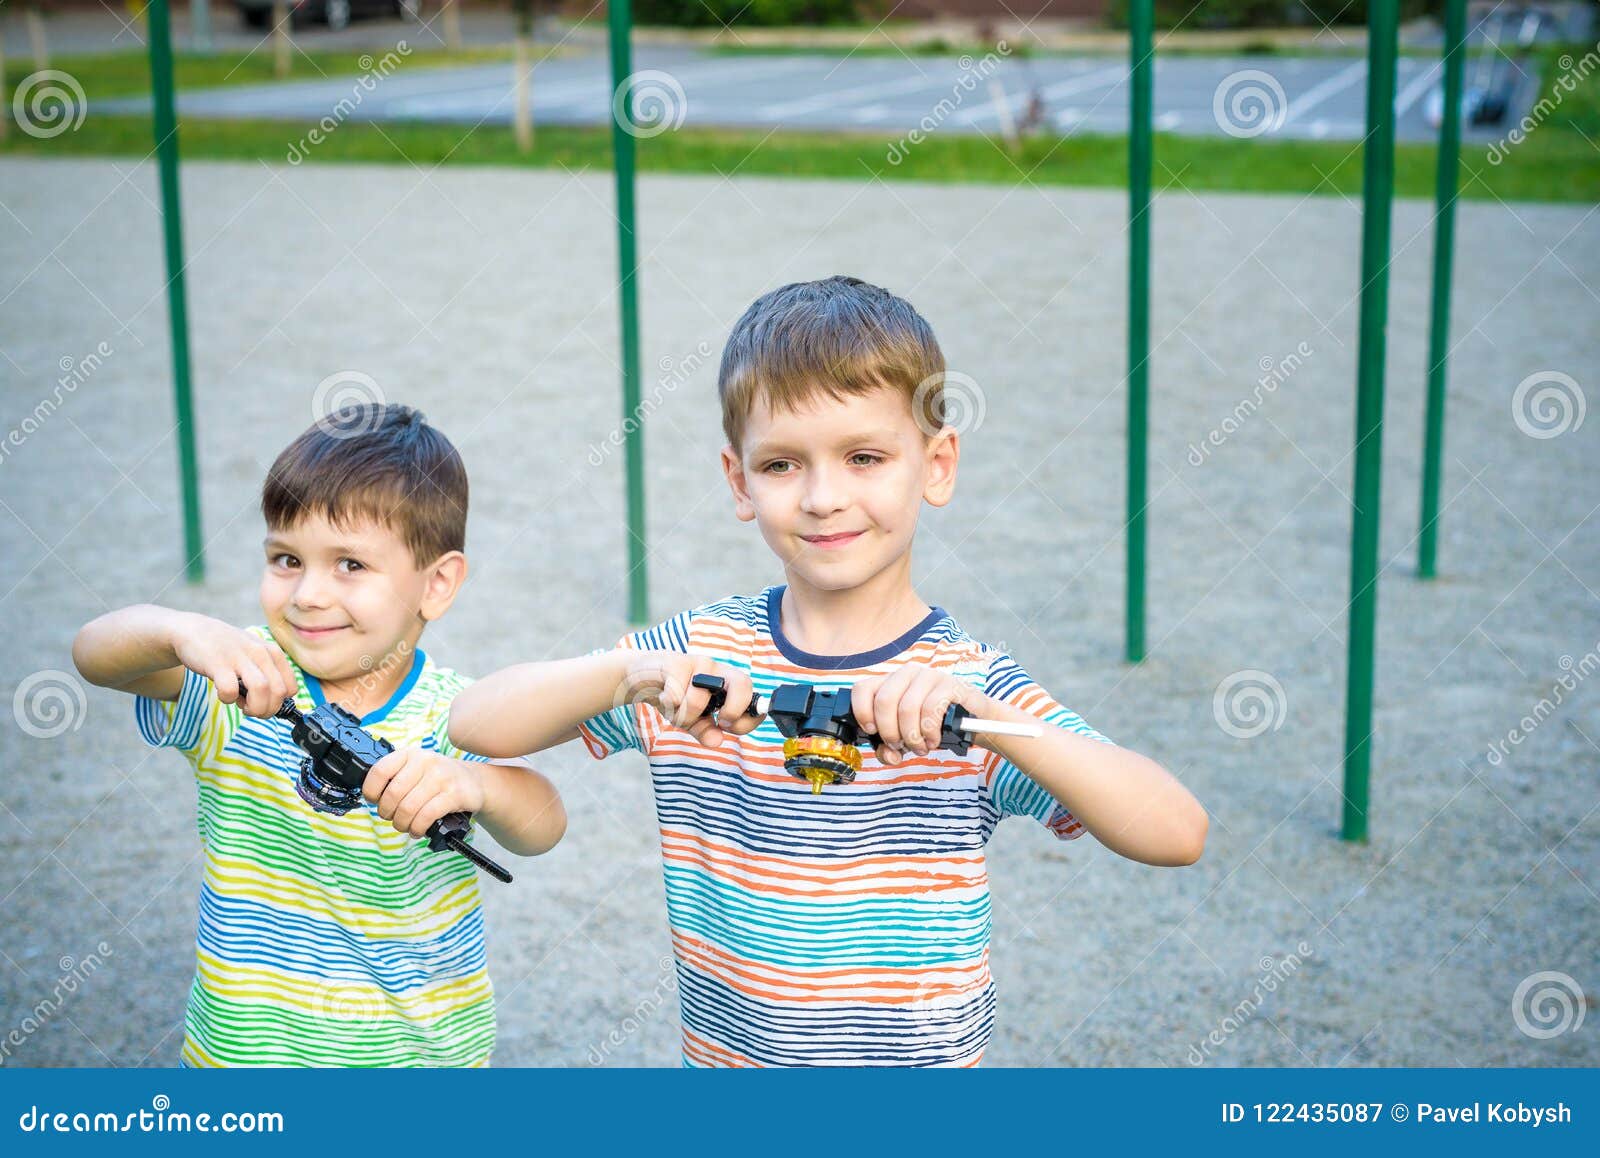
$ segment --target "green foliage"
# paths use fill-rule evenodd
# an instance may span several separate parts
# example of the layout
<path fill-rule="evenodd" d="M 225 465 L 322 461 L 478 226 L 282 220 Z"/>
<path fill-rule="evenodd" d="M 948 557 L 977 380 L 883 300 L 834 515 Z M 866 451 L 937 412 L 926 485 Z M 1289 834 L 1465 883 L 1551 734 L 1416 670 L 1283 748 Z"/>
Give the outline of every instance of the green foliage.
<path fill-rule="evenodd" d="M 856 0 L 634 0 L 633 13 L 635 22 L 642 25 L 669 25 L 687 27 L 719 27 L 726 25 L 782 26 L 855 23 L 863 17 Z"/>
<path fill-rule="evenodd" d="M 1163 29 L 1179 28 L 1196 30 L 1329 25 L 1357 25 L 1366 23 L 1369 8 L 1366 0 L 1197 0 L 1154 0 L 1155 27 Z M 1400 19 L 1404 21 L 1426 13 L 1441 11 L 1443 0 L 1399 0 Z M 1127 28 L 1129 0 L 1111 0 L 1107 12 L 1107 20 L 1116 28 Z"/>

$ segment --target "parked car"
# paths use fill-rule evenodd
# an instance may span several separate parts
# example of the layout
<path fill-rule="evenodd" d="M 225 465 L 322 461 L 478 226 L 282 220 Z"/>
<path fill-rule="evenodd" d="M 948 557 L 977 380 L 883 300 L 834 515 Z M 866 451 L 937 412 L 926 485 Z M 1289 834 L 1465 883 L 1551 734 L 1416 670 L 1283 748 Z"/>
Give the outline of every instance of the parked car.
<path fill-rule="evenodd" d="M 344 29 L 355 17 L 376 16 L 385 17 L 396 16 L 410 20 L 419 20 L 421 0 L 287 0 L 292 29 L 315 23 L 323 23 L 333 30 Z M 253 28 L 267 28 L 271 22 L 272 0 L 234 0 L 245 24 Z"/>

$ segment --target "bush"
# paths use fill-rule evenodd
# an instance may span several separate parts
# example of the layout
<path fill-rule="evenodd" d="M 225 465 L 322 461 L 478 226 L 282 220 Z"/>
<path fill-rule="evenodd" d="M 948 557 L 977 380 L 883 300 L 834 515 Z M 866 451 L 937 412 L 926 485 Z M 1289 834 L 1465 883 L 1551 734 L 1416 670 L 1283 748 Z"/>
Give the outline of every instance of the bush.
<path fill-rule="evenodd" d="M 711 0 L 634 0 L 633 16 L 636 23 L 644 25 L 666 25 L 688 27 L 719 27 L 724 24 L 761 26 L 818 25 L 856 22 L 859 18 L 857 0 Z"/>
<path fill-rule="evenodd" d="M 1367 0 L 1201 0 L 1197 7 L 1195 0 L 1155 0 L 1155 24 L 1157 28 L 1169 29 L 1181 23 L 1185 29 L 1224 29 L 1325 24 L 1364 25 L 1368 16 Z M 1442 11 L 1442 0 L 1399 0 L 1400 18 L 1405 21 L 1429 12 Z M 1113 27 L 1128 27 L 1128 0 L 1110 0 L 1107 16 Z"/>

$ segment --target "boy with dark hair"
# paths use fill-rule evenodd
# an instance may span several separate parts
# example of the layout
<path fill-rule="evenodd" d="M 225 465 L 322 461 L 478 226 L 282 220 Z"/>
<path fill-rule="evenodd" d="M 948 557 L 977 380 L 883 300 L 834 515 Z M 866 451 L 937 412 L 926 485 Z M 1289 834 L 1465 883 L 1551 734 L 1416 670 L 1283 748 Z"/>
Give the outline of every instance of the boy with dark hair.
<path fill-rule="evenodd" d="M 528 766 L 493 763 L 450 744 L 446 727 L 450 701 L 469 681 L 436 663 L 417 646 L 425 625 L 446 613 L 466 577 L 467 472 L 452 444 L 409 406 L 369 405 L 342 410 L 307 430 L 277 458 L 262 489 L 261 506 L 268 530 L 260 597 L 267 624 L 242 630 L 210 618 L 147 604 L 102 615 L 79 631 L 72 656 L 86 680 L 134 694 L 137 724 L 146 743 L 179 749 L 193 768 L 199 791 L 199 826 L 205 854 L 195 976 L 187 1007 L 183 1065 L 486 1065 L 494 1044 L 495 1020 L 476 870 L 465 857 L 432 851 L 417 839 L 447 813 L 468 812 L 513 854 L 535 855 L 555 846 L 566 820 L 554 786 Z M 290 695 L 306 713 L 326 701 L 343 706 L 397 750 L 374 765 L 363 785 L 366 803 L 342 817 L 314 811 L 295 789 L 303 754 L 274 712 Z"/>

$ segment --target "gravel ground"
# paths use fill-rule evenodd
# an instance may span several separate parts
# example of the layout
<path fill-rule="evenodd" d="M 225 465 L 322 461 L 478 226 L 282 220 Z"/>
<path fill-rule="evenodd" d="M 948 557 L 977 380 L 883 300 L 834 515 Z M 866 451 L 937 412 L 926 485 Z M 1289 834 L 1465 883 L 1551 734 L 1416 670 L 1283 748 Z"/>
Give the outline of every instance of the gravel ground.
<path fill-rule="evenodd" d="M 1551 436 L 1514 412 L 1518 384 L 1541 372 L 1574 405 L 1595 388 L 1600 220 L 1592 208 L 1462 205 L 1439 580 L 1414 579 L 1431 206 L 1401 202 L 1395 210 L 1371 843 L 1338 840 L 1359 208 L 1343 198 L 1162 197 L 1156 207 L 1148 662 L 1121 663 L 1124 201 L 1117 193 L 659 176 L 641 181 L 643 359 L 656 401 L 648 432 L 652 609 L 656 615 L 781 578 L 753 528 L 734 520 L 716 466 L 715 362 L 730 324 L 755 295 L 782 282 L 849 271 L 903 292 L 929 317 L 975 401 L 956 503 L 924 515 L 917 548 L 918 591 L 1003 645 L 1095 726 L 1173 768 L 1214 817 L 1206 856 L 1189 870 L 1153 870 L 1015 821 L 991 845 L 1000 1018 L 988 1061 L 1003 1065 L 1566 1065 L 1599 1063 L 1600 712 L 1590 674 L 1600 663 L 1600 420 Z M 607 441 L 620 420 L 610 175 L 367 167 L 187 165 L 184 190 L 209 578 L 184 583 L 154 165 L 0 160 L 4 423 L 17 437 L 0 445 L 6 696 L 19 719 L 44 708 L 34 673 L 67 668 L 74 629 L 105 608 L 150 599 L 254 623 L 262 471 L 311 418 L 316 384 L 343 370 L 369 374 L 388 398 L 418 404 L 459 444 L 474 479 L 470 586 L 424 646 L 468 673 L 610 643 L 624 627 L 622 459 Z M 179 757 L 143 750 L 125 697 L 90 688 L 54 738 L 0 728 L 0 1031 L 99 959 L 3 1057 L 20 1065 L 173 1065 L 191 966 L 199 865 L 192 790 Z M 508 889 L 487 886 L 504 1065 L 676 1064 L 676 1024 L 650 795 L 641 758 L 594 763 L 576 746 L 540 758 L 567 796 L 570 836 Z M 1507 739 L 1565 673 L 1576 689 L 1524 739 Z M 1261 724 L 1217 690 L 1239 672 L 1267 697 Z M 1257 380 L 1293 353 L 1299 361 L 1267 390 Z"/>

